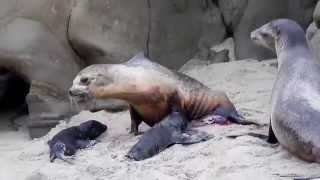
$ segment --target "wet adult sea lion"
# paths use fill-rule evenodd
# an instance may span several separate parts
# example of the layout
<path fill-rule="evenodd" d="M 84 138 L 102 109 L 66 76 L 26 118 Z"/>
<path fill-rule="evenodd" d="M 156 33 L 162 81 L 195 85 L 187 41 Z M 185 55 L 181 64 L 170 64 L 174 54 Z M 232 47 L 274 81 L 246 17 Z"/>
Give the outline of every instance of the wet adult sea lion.
<path fill-rule="evenodd" d="M 151 126 L 161 121 L 164 117 L 170 113 L 170 109 L 169 100 L 175 97 L 173 104 L 183 110 L 189 120 L 199 119 L 209 115 L 213 121 L 217 120 L 220 122 L 231 120 L 230 121 L 241 124 L 253 124 L 253 122 L 248 121 L 238 114 L 237 110 L 224 92 L 214 91 L 210 89 L 198 81 L 181 73 L 174 72 L 161 65 L 151 61 L 145 57 L 142 53 L 140 53 L 127 62 L 122 64 L 102 64 L 92 65 L 80 71 L 73 81 L 73 85 L 69 90 L 70 96 L 75 103 L 87 105 L 92 100 L 96 98 L 101 99 L 113 98 L 125 100 L 130 104 L 131 124 L 131 132 L 138 134 L 138 126 L 142 121 Z"/>
<path fill-rule="evenodd" d="M 95 139 L 107 130 L 107 126 L 97 121 L 93 120 L 90 120 L 83 123 L 82 123 L 78 126 L 73 126 L 65 129 L 61 131 L 57 134 L 50 140 L 49 139 L 48 143 L 50 150 L 50 162 L 54 162 L 55 159 L 60 159 L 66 161 L 65 156 L 71 156 L 75 154 L 78 149 L 81 149 L 86 148 L 94 144 L 95 144 Z"/>
<path fill-rule="evenodd" d="M 276 19 L 264 25 L 251 33 L 252 40 L 263 46 L 271 49 L 275 49 L 277 55 L 278 65 L 278 75 L 272 91 L 271 110 L 271 116 L 268 141 L 272 143 L 278 142 L 290 152 L 298 157 L 307 161 L 313 161 L 320 162 L 320 65 L 308 46 L 303 29 L 294 21 L 287 19 Z"/>

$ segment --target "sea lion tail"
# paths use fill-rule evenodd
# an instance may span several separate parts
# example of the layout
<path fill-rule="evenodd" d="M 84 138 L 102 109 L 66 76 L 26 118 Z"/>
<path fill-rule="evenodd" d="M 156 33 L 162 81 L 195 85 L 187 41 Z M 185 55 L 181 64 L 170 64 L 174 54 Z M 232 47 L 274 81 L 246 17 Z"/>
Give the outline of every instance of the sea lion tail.
<path fill-rule="evenodd" d="M 57 144 L 56 142 L 50 150 L 50 162 L 54 162 L 54 160 L 58 158 L 59 159 L 64 160 L 62 161 L 66 161 L 64 157 L 64 154 L 66 150 L 65 144 L 61 142 L 57 142 Z"/>

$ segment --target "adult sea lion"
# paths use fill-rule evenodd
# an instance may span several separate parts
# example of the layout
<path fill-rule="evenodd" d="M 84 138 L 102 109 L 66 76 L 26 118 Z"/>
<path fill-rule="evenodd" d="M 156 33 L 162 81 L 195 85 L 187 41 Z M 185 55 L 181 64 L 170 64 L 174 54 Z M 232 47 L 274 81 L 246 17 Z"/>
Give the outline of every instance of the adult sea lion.
<path fill-rule="evenodd" d="M 177 110 L 173 110 L 169 115 L 165 117 L 162 121 L 154 126 L 144 134 L 140 140 L 132 147 L 127 156 L 129 158 L 138 161 L 146 159 L 151 157 L 166 149 L 168 147 L 175 144 L 192 144 L 201 142 L 210 139 L 209 135 L 204 132 L 192 131 L 190 130 L 186 131 L 188 124 L 188 120 L 184 113 Z"/>
<path fill-rule="evenodd" d="M 173 97 L 175 97 L 174 105 L 185 112 L 189 120 L 199 119 L 209 115 L 212 121 L 218 120 L 220 122 L 231 120 L 230 121 L 241 124 L 253 124 L 253 122 L 248 121 L 238 114 L 237 110 L 224 92 L 216 91 L 211 90 L 200 82 L 182 73 L 174 72 L 159 64 L 152 62 L 140 53 L 127 62 L 122 64 L 102 64 L 92 65 L 80 71 L 73 81 L 73 86 L 69 89 L 70 97 L 78 104 L 86 104 L 95 98 L 102 99 L 112 98 L 125 100 L 130 104 L 131 124 L 131 132 L 138 134 L 138 126 L 142 121 L 151 126 L 161 121 L 164 117 L 170 113 L 171 108 L 168 102 Z"/>
<path fill-rule="evenodd" d="M 276 19 L 264 25 L 251 33 L 252 40 L 261 45 L 271 49 L 275 48 L 278 62 L 278 75 L 273 87 L 271 105 L 271 116 L 268 141 L 274 144 L 278 142 L 290 152 L 298 157 L 307 161 L 311 161 L 320 162 L 320 65 L 315 58 L 307 44 L 304 31 L 296 22 L 288 19 Z"/>
<path fill-rule="evenodd" d="M 90 120 L 83 123 L 82 123 L 78 126 L 73 126 L 65 129 L 61 131 L 57 134 L 50 140 L 49 139 L 48 143 L 50 150 L 50 162 L 55 162 L 53 161 L 57 158 L 65 161 L 65 156 L 71 156 L 75 154 L 78 149 L 83 149 L 95 144 L 95 139 L 107 130 L 107 126 L 97 121 L 93 120 Z"/>

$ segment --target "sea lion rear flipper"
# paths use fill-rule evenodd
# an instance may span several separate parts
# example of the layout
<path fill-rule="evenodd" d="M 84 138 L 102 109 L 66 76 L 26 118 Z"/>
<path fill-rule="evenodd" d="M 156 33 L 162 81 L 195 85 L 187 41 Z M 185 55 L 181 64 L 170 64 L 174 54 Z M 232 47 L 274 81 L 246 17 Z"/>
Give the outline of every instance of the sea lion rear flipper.
<path fill-rule="evenodd" d="M 244 125 L 255 125 L 259 126 L 260 124 L 257 123 L 252 121 L 247 120 L 242 116 L 239 114 L 235 108 L 229 108 L 219 107 L 215 109 L 213 113 L 215 115 L 219 115 L 226 118 L 232 122 L 237 124 Z"/>
<path fill-rule="evenodd" d="M 179 134 L 178 133 L 173 135 L 173 141 L 177 144 L 185 144 L 183 145 L 193 144 L 205 141 L 214 138 L 205 132 L 193 130 L 187 130 L 186 132 Z"/>

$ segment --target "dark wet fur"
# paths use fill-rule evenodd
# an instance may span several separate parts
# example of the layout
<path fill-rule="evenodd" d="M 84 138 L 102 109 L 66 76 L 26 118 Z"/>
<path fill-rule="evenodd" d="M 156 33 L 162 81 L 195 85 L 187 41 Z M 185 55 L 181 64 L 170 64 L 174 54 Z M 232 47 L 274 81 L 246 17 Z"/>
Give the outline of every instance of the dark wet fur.
<path fill-rule="evenodd" d="M 129 152 L 127 156 L 129 158 L 137 161 L 146 159 L 151 157 L 155 155 L 164 150 L 170 146 L 174 144 L 191 144 L 207 140 L 208 138 L 207 134 L 202 134 L 202 136 L 198 136 L 194 138 L 190 138 L 193 136 L 183 136 L 183 132 L 184 133 L 188 125 L 188 120 L 184 114 L 179 112 L 172 112 L 163 120 L 150 129 L 150 130 L 143 134 L 142 138 L 135 144 Z"/>
<path fill-rule="evenodd" d="M 50 150 L 50 161 L 52 162 L 57 158 L 65 160 L 61 158 L 65 155 L 66 156 L 71 156 L 75 154 L 78 149 L 82 149 L 87 147 L 90 143 L 90 140 L 94 140 L 103 133 L 107 130 L 107 126 L 97 121 L 93 120 L 90 120 L 83 123 L 82 123 L 78 126 L 73 126 L 69 128 L 65 129 L 61 131 L 52 138 L 48 143 Z"/>

